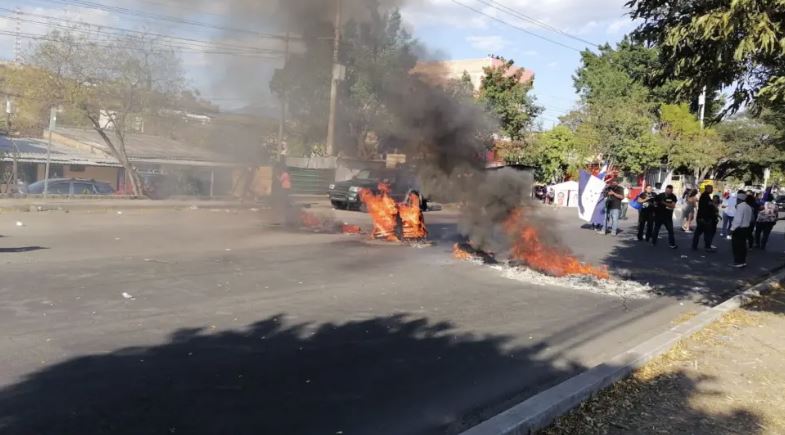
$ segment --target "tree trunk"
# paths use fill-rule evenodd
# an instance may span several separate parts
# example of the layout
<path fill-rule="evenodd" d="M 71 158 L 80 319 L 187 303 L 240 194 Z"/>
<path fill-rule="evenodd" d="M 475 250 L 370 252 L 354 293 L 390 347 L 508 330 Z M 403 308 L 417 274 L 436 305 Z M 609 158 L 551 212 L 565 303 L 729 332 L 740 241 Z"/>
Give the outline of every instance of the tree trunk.
<path fill-rule="evenodd" d="M 122 151 L 116 146 L 108 135 L 103 127 L 101 127 L 98 119 L 88 113 L 87 116 L 91 122 L 95 130 L 101 137 L 109 148 L 112 154 L 120 163 L 125 170 L 128 179 L 131 185 L 132 195 L 136 197 L 142 196 L 141 181 L 135 169 L 127 157 L 125 150 L 124 143 L 120 143 L 123 145 Z M 121 141 L 123 141 L 122 135 L 118 135 Z"/>

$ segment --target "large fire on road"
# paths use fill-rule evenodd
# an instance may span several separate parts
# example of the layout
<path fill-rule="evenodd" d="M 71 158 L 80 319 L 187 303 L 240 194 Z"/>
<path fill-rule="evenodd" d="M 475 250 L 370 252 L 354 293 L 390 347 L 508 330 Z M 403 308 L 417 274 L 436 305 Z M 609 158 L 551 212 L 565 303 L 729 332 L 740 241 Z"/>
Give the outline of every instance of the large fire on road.
<path fill-rule="evenodd" d="M 526 220 L 523 209 L 519 208 L 512 212 L 503 225 L 512 243 L 510 257 L 523 263 L 533 269 L 557 277 L 575 275 L 593 276 L 600 279 L 609 279 L 609 274 L 606 268 L 599 268 L 589 264 L 581 262 L 566 250 L 544 244 L 540 237 L 539 231 Z"/>
<path fill-rule="evenodd" d="M 366 188 L 360 192 L 360 197 L 373 221 L 372 238 L 390 241 L 399 241 L 398 229 L 403 240 L 421 240 L 426 238 L 428 234 L 425 224 L 421 206 L 421 197 L 416 193 L 410 192 L 405 202 L 397 204 L 390 194 L 390 187 L 384 183 L 380 183 L 377 188 L 378 194 Z"/>
<path fill-rule="evenodd" d="M 399 241 L 394 231 L 396 231 L 398 210 L 395 202 L 389 194 L 389 186 L 381 182 L 377 188 L 380 193 L 376 194 L 368 189 L 361 190 L 359 195 L 373 221 L 372 237 L 376 239 L 381 239 L 391 241 Z"/>

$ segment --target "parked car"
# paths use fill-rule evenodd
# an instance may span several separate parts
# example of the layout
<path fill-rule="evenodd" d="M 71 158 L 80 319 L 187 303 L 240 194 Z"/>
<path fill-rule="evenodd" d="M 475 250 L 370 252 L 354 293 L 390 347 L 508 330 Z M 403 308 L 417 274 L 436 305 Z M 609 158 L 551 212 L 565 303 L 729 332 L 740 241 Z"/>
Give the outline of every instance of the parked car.
<path fill-rule="evenodd" d="M 777 204 L 779 212 L 785 212 L 785 195 L 780 195 L 776 197 L 775 202 Z"/>
<path fill-rule="evenodd" d="M 397 202 L 404 202 L 409 192 L 417 189 L 417 178 L 413 171 L 402 169 L 385 169 L 383 170 L 362 170 L 353 178 L 349 180 L 335 183 L 329 186 L 329 197 L 333 206 L 338 209 L 348 209 L 361 210 L 363 206 L 359 194 L 361 190 L 367 189 L 377 193 L 379 183 L 383 182 L 390 185 L 390 196 Z M 427 201 L 423 199 L 422 204 L 423 211 L 427 210 Z"/>
<path fill-rule="evenodd" d="M 47 193 L 53 195 L 73 196 L 84 195 L 97 196 L 114 194 L 114 190 L 110 184 L 103 182 L 91 180 L 60 178 L 48 179 Z M 44 181 L 39 181 L 30 184 L 25 188 L 25 193 L 31 195 L 40 195 L 44 193 Z"/>

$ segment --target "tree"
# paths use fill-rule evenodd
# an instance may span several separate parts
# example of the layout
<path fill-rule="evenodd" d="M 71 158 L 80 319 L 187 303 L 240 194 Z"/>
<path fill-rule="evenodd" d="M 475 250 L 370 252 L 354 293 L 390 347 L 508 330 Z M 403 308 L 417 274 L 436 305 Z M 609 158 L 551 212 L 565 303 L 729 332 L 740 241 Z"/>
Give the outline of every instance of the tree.
<path fill-rule="evenodd" d="M 184 81 L 180 60 L 170 49 L 166 49 L 158 40 L 142 35 L 129 35 L 97 43 L 85 37 L 68 33 L 52 32 L 36 46 L 30 59 L 33 66 L 46 73 L 46 79 L 41 81 L 33 92 L 49 94 L 51 100 L 78 112 L 100 136 L 113 156 L 118 160 L 125 170 L 133 195 L 139 196 L 143 193 L 141 181 L 127 154 L 126 147 L 127 135 L 134 130 L 138 121 L 146 115 L 155 115 L 179 95 Z"/>
<path fill-rule="evenodd" d="M 663 104 L 660 108 L 660 130 L 668 161 L 668 166 L 674 169 L 680 168 L 692 170 L 696 180 L 702 180 L 712 173 L 716 173 L 717 164 L 727 155 L 726 147 L 714 130 L 710 129 L 702 129 L 699 122 L 691 112 L 687 104 L 675 105 Z"/>
<path fill-rule="evenodd" d="M 468 71 L 464 71 L 460 79 L 452 79 L 448 81 L 445 88 L 447 93 L 451 96 L 459 100 L 465 100 L 474 99 L 475 93 L 475 89 Z"/>
<path fill-rule="evenodd" d="M 376 154 L 378 143 L 368 139 L 372 134 L 377 138 L 384 138 L 396 125 L 395 114 L 388 109 L 386 102 L 390 93 L 401 93 L 401 87 L 408 82 L 411 69 L 415 66 L 417 59 L 414 50 L 416 43 L 409 33 L 404 29 L 400 12 L 396 9 L 388 13 L 382 13 L 372 8 L 369 22 L 351 22 L 346 25 L 344 48 L 344 60 L 347 66 L 346 82 L 344 86 L 345 92 L 342 108 L 344 112 L 343 120 L 347 128 L 349 142 L 355 144 L 355 152 L 361 157 L 367 158 Z"/>
<path fill-rule="evenodd" d="M 573 77 L 576 90 L 581 96 L 582 110 L 572 114 L 565 119 L 576 133 L 576 140 L 591 157 L 598 157 L 621 169 L 636 172 L 642 172 L 661 161 L 664 149 L 652 130 L 656 123 L 654 114 L 653 91 L 645 85 L 645 70 L 652 57 L 649 51 L 623 40 L 617 51 L 606 45 L 601 47 L 599 55 L 587 50 L 582 53 L 582 65 Z"/>
<path fill-rule="evenodd" d="M 674 79 L 678 80 L 678 91 L 682 96 L 697 95 L 705 85 L 712 89 L 733 88 L 731 109 L 735 111 L 747 103 L 754 103 L 756 111 L 767 106 L 780 106 L 785 104 L 785 39 L 785 29 L 782 25 L 785 14 L 785 3 L 776 1 L 744 0 L 725 1 L 659 0 L 631 0 L 626 4 L 631 10 L 631 18 L 643 21 L 634 33 L 635 39 L 659 47 L 659 67 L 656 71 L 656 82 L 663 83 Z"/>
<path fill-rule="evenodd" d="M 616 99 L 605 102 L 592 104 L 585 108 L 586 113 L 583 123 L 579 125 L 576 131 L 576 141 L 593 155 L 621 169 L 639 173 L 659 163 L 663 155 L 663 149 L 660 142 L 652 131 L 655 121 L 650 112 L 648 104 L 640 101 L 626 101 Z"/>
<path fill-rule="evenodd" d="M 372 138 L 383 138 L 396 124 L 395 114 L 389 111 L 386 102 L 392 93 L 401 93 L 409 79 L 409 75 L 417 60 L 415 55 L 417 43 L 404 28 L 400 12 L 396 9 L 387 12 L 381 11 L 377 2 L 369 2 L 366 6 L 368 19 L 361 21 L 350 20 L 344 27 L 339 61 L 346 67 L 346 75 L 340 86 L 337 133 L 339 138 L 338 147 L 342 153 L 367 157 L 375 154 L 378 143 Z M 276 71 L 270 83 L 270 90 L 278 97 L 287 99 L 293 125 L 288 129 L 306 149 L 323 142 L 326 130 L 332 66 L 332 42 L 321 36 L 332 33 L 328 23 L 320 23 L 319 29 L 307 29 L 303 36 L 306 50 L 301 54 L 293 54 L 284 67 Z"/>
<path fill-rule="evenodd" d="M 485 75 L 482 79 L 479 97 L 480 102 L 485 105 L 487 110 L 496 115 L 500 123 L 501 130 L 506 136 L 515 141 L 523 139 L 526 133 L 531 127 L 537 115 L 542 112 L 542 108 L 535 104 L 534 97 L 528 94 L 532 87 L 532 83 L 522 81 L 524 70 L 514 67 L 514 61 L 497 58 L 500 62 L 498 66 L 491 66 L 484 69 Z"/>
<path fill-rule="evenodd" d="M 565 175 L 576 175 L 579 167 L 587 156 L 585 150 L 580 146 L 574 133 L 566 126 L 558 125 L 551 130 L 540 134 L 535 143 L 534 151 L 535 155 L 536 171 L 541 181 L 552 182 L 559 182 L 564 180 Z"/>
<path fill-rule="evenodd" d="M 769 168 L 775 171 L 785 169 L 785 154 L 778 145 L 782 143 L 781 134 L 783 130 L 771 121 L 781 115 L 764 112 L 762 116 L 756 118 L 746 114 L 734 117 L 718 125 L 715 129 L 724 146 L 723 153 L 717 161 L 715 170 L 717 178 L 725 178 L 733 176 L 749 177 L 754 176 L 759 179 L 763 178 L 764 169 Z"/>

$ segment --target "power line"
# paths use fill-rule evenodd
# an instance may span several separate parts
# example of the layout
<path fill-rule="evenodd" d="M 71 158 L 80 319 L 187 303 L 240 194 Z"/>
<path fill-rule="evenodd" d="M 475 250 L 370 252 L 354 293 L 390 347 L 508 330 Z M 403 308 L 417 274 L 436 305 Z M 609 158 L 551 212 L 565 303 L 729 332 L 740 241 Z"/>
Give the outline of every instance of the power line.
<path fill-rule="evenodd" d="M 140 31 L 109 26 L 101 25 L 92 25 L 87 23 L 76 21 L 45 15 L 25 13 L 20 14 L 33 17 L 39 17 L 45 19 L 60 21 L 78 26 L 86 27 L 87 29 L 69 26 L 48 21 L 39 21 L 32 19 L 19 18 L 25 22 L 61 28 L 71 31 L 90 34 L 99 34 L 111 36 L 123 36 L 123 34 L 134 34 L 162 38 L 176 42 L 182 46 L 193 48 L 215 48 L 227 50 L 235 50 L 240 52 L 257 53 L 284 53 L 280 50 L 270 49 L 265 49 L 254 47 L 219 43 L 152 32 Z M 115 30 L 122 33 L 105 32 L 101 29 L 108 29 Z M 0 19 L 5 19 L 10 20 L 13 18 L 0 15 Z M 11 11 L 8 9 L 0 7 L 0 11 Z M 96 30 L 91 28 L 96 26 Z"/>
<path fill-rule="evenodd" d="M 592 42 L 569 33 L 563 30 L 537 19 L 527 15 L 519 11 L 494 0 L 477 0 L 477 1 L 494 9 L 511 15 L 520 19 L 531 23 L 545 29 L 562 35 L 569 38 L 589 45 L 598 48 L 598 44 Z"/>
<path fill-rule="evenodd" d="M 110 45 L 101 44 L 98 42 L 112 42 L 111 41 L 92 41 L 87 44 L 81 44 L 77 43 L 72 45 L 79 47 L 88 47 L 92 46 L 104 48 L 120 48 L 138 51 L 146 51 L 152 53 L 168 53 L 172 52 L 179 53 L 191 53 L 238 56 L 239 57 L 249 57 L 267 59 L 280 59 L 281 56 L 268 55 L 261 53 L 246 53 L 229 51 L 189 49 L 185 47 L 171 47 L 170 50 L 139 47 L 135 46 L 121 45 L 114 44 Z M 0 35 L 15 36 L 26 39 L 37 40 L 44 40 L 54 42 L 60 42 L 60 40 L 46 35 L 25 33 L 19 33 L 8 31 L 0 30 Z"/>
<path fill-rule="evenodd" d="M 450 0 L 454 3 L 464 7 L 474 12 L 513 28 L 530 35 L 551 43 L 576 52 L 580 53 L 581 50 L 546 37 L 530 31 L 524 28 L 510 23 L 499 18 L 486 13 L 471 6 L 467 4 L 461 2 L 457 0 Z"/>
<path fill-rule="evenodd" d="M 243 34 L 250 34 L 261 38 L 285 40 L 287 37 L 283 35 L 261 32 L 253 30 L 234 27 L 223 26 L 184 18 L 175 17 L 168 15 L 116 6 L 112 6 L 94 2 L 82 0 L 40 0 L 46 2 L 62 4 L 69 6 L 74 6 L 86 9 L 98 10 L 106 12 L 115 13 L 131 16 L 179 24 L 183 24 L 198 27 Z M 300 37 L 294 36 L 290 36 L 291 39 L 301 39 Z"/>

